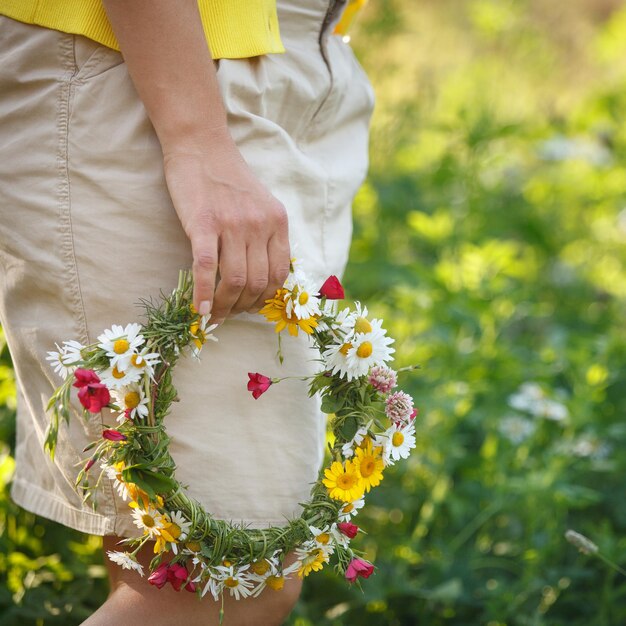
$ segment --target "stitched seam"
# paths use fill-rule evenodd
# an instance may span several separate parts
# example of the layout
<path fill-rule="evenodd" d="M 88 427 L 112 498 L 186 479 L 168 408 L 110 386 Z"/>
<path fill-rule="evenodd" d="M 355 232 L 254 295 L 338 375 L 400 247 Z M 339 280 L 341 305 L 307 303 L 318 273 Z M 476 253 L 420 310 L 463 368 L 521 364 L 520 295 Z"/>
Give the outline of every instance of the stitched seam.
<path fill-rule="evenodd" d="M 71 506 L 66 499 L 60 497 L 42 488 L 36 484 L 18 477 L 16 477 L 11 481 L 24 488 L 27 488 L 27 493 L 34 492 L 40 497 L 53 501 L 62 505 L 69 510 L 94 518 L 97 520 L 101 520 L 104 516 L 102 514 Z"/>
<path fill-rule="evenodd" d="M 15 503 L 29 511 L 68 526 L 90 534 L 104 535 L 113 532 L 113 524 L 111 519 L 100 514 L 71 506 L 64 499 L 60 499 L 53 494 L 28 481 L 16 477 L 12 481 L 10 493 Z"/>
<path fill-rule="evenodd" d="M 75 38 L 71 35 L 64 35 L 61 40 L 61 53 L 64 71 L 61 78 L 58 109 L 58 144 L 57 151 L 58 183 L 59 217 L 61 236 L 61 254 L 69 274 L 69 280 L 65 282 L 65 289 L 72 306 L 72 310 L 78 313 L 74 318 L 78 326 L 81 343 L 90 344 L 84 304 L 77 267 L 71 217 L 71 204 L 69 162 L 69 124 L 71 112 L 71 105 L 74 88 L 73 80 L 76 74 L 76 67 L 74 50 Z M 111 481 L 104 481 L 101 503 L 107 514 L 119 515 Z M 95 418 L 89 419 L 88 423 L 94 433 L 101 432 L 103 425 L 101 412 L 99 427 Z"/>

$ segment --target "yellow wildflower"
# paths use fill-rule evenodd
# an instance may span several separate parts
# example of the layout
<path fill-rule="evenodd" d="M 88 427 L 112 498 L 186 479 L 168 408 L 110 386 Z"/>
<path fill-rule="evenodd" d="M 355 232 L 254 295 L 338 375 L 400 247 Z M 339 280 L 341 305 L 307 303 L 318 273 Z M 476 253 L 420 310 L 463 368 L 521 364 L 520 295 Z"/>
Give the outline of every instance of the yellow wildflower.
<path fill-rule="evenodd" d="M 371 442 L 364 447 L 356 447 L 354 463 L 366 492 L 369 492 L 371 488 L 380 484 L 383 478 L 383 474 L 384 462 L 382 456 L 383 447 L 372 447 Z"/>
<path fill-rule="evenodd" d="M 267 300 L 265 305 L 258 313 L 265 316 L 268 321 L 276 323 L 275 331 L 278 333 L 287 328 L 290 335 L 297 336 L 299 328 L 307 334 L 312 334 L 314 329 L 318 324 L 317 320 L 319 316 L 315 315 L 302 319 L 298 319 L 295 314 L 288 315 L 286 308 L 286 296 L 290 295 L 289 291 L 283 288 L 278 290 L 274 298 Z"/>
<path fill-rule="evenodd" d="M 347 502 L 351 502 L 362 497 L 364 493 L 364 485 L 356 465 L 348 459 L 343 466 L 340 462 L 333 462 L 330 468 L 325 468 L 325 477 L 322 482 L 329 490 L 331 498 Z"/>

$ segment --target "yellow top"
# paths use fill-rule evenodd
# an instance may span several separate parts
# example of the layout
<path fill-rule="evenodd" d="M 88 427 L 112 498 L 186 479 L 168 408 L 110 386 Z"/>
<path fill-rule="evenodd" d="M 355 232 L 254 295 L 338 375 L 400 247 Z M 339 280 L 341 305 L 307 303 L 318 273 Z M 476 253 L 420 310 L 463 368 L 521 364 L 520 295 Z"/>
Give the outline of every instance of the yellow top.
<path fill-rule="evenodd" d="M 197 0 L 206 37 L 214 58 L 243 58 L 285 51 L 280 36 L 275 0 Z M 113 49 L 119 50 L 119 46 L 100 0 L 0 0 L 0 14 L 20 21 L 70 33 L 83 35 Z"/>

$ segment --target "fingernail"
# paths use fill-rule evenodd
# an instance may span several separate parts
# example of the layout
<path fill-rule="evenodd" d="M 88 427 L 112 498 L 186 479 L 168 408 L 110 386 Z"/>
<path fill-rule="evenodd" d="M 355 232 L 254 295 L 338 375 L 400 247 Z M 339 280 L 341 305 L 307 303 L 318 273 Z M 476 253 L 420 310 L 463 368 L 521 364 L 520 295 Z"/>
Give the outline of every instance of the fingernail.
<path fill-rule="evenodd" d="M 212 323 L 210 324 L 215 324 L 220 325 L 224 322 L 224 318 L 220 318 L 216 319 L 211 318 L 210 322 Z"/>
<path fill-rule="evenodd" d="M 205 315 L 209 315 L 211 311 L 211 302 L 207 300 L 201 302 L 198 310 L 199 314 L 203 316 Z"/>

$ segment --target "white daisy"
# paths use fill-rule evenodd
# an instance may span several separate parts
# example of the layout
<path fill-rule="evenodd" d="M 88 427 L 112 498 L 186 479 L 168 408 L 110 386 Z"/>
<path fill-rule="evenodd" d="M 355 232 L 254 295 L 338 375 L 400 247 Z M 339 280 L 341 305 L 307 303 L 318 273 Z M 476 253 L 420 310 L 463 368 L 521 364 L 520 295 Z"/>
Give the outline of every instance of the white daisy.
<path fill-rule="evenodd" d="M 133 419 L 138 418 L 143 419 L 147 417 L 149 412 L 148 403 L 149 405 L 149 399 L 146 395 L 143 387 L 136 383 L 132 383 L 123 387 L 113 390 L 112 394 L 116 401 L 116 404 L 120 407 L 121 413 L 117 419 L 118 423 L 122 423 L 128 418 Z"/>
<path fill-rule="evenodd" d="M 191 522 L 184 517 L 183 513 L 179 511 L 171 512 L 170 511 L 169 516 L 171 523 L 175 524 L 180 530 L 180 535 L 178 538 L 179 541 L 184 541 L 187 537 L 187 535 L 191 527 Z"/>
<path fill-rule="evenodd" d="M 346 318 L 344 324 L 349 330 L 360 333 L 369 332 L 371 331 L 371 323 L 368 318 L 368 311 L 367 307 L 362 305 L 359 301 L 354 303 L 354 310 L 350 310 L 349 314 Z"/>
<path fill-rule="evenodd" d="M 349 342 L 333 343 L 324 351 L 322 355 L 325 366 L 326 369 L 331 371 L 332 375 L 340 371 L 342 375 L 347 375 L 348 380 L 352 380 L 353 376 L 348 372 L 347 363 L 347 352 L 353 345 Z"/>
<path fill-rule="evenodd" d="M 249 565 L 237 567 L 233 565 L 222 565 L 214 567 L 215 578 L 223 584 L 222 589 L 228 589 L 231 595 L 237 599 L 249 597 L 253 591 L 254 583 L 248 571 Z"/>
<path fill-rule="evenodd" d="M 365 333 L 355 332 L 355 337 L 350 340 L 351 346 L 346 355 L 346 371 L 351 372 L 353 377 L 359 377 L 367 374 L 371 366 L 380 365 L 389 360 L 393 360 L 392 354 L 396 350 L 389 347 L 394 341 L 392 338 L 386 336 L 386 330 L 382 328 L 382 321 L 374 319 L 369 323 L 371 331 Z M 359 321 L 358 319 L 355 326 L 355 331 L 358 327 Z"/>
<path fill-rule="evenodd" d="M 299 319 L 307 319 L 315 315 L 321 315 L 320 304 L 320 300 L 316 293 L 316 288 L 307 279 L 295 285 L 290 292 L 285 296 L 286 304 L 285 311 L 288 316 L 294 316 Z"/>
<path fill-rule="evenodd" d="M 107 555 L 111 561 L 119 565 L 124 569 L 134 570 L 140 573 L 143 578 L 143 574 L 144 576 L 143 568 L 129 553 L 116 551 L 107 551 Z"/>
<path fill-rule="evenodd" d="M 148 352 L 147 348 L 132 355 L 130 359 L 129 369 L 135 369 L 135 368 L 148 374 L 151 379 L 154 379 L 154 367 L 159 364 L 161 360 L 159 354 L 157 353 Z"/>
<path fill-rule="evenodd" d="M 316 540 L 312 539 L 305 542 L 294 550 L 298 559 L 291 565 L 284 570 L 285 575 L 297 572 L 300 577 L 304 577 L 312 572 L 322 570 L 323 564 L 329 561 L 329 553 L 323 548 L 319 546 Z"/>
<path fill-rule="evenodd" d="M 364 499 L 363 497 L 349 503 L 345 503 L 342 507 L 339 512 L 338 519 L 343 522 L 352 520 L 350 519 L 357 515 L 359 509 L 361 509 L 364 505 Z"/>
<path fill-rule="evenodd" d="M 212 575 L 210 575 L 202 592 L 201 597 L 203 597 L 209 591 L 213 597 L 215 601 L 218 601 L 223 591 L 224 587 L 224 582 L 220 579 L 216 578 Z M 203 577 L 201 576 L 197 579 L 199 580 Z"/>
<path fill-rule="evenodd" d="M 138 368 L 130 366 L 127 370 L 121 370 L 115 365 L 99 373 L 102 382 L 111 390 L 116 390 L 136 382 L 140 380 L 143 375 L 143 371 Z"/>
<path fill-rule="evenodd" d="M 301 284 L 307 279 L 306 275 L 301 266 L 301 260 L 293 256 L 290 260 L 291 266 L 289 274 L 283 285 L 283 288 L 291 291 L 296 285 Z M 317 293 L 314 290 L 313 293 Z"/>
<path fill-rule="evenodd" d="M 331 531 L 331 528 L 327 526 L 323 529 L 320 529 L 314 526 L 309 526 L 309 529 L 313 535 L 313 539 L 316 547 L 324 551 L 325 554 L 329 556 L 333 554 L 335 548 L 334 541 L 334 536 Z"/>
<path fill-rule="evenodd" d="M 190 332 L 192 337 L 191 348 L 192 354 L 197 360 L 204 345 L 207 340 L 218 341 L 217 337 L 211 334 L 214 329 L 218 327 L 218 324 L 207 325 L 210 316 L 202 316 L 197 320 L 190 325 Z"/>
<path fill-rule="evenodd" d="M 63 352 L 62 357 L 63 363 L 67 366 L 76 365 L 83 360 L 81 352 L 85 347 L 85 346 L 75 340 L 63 341 Z"/>
<path fill-rule="evenodd" d="M 144 342 L 143 336 L 139 334 L 141 330 L 141 325 L 134 323 L 129 323 L 124 327 L 117 325 L 113 325 L 111 329 L 106 329 L 102 334 L 98 336 L 98 346 L 105 351 L 110 360 L 111 367 L 117 366 L 119 370 L 123 370 L 127 369 L 132 356 Z"/>
<path fill-rule="evenodd" d="M 123 467 L 123 463 L 113 465 L 109 465 L 106 461 L 102 461 L 101 467 L 104 471 L 107 478 L 113 482 L 113 487 L 124 501 L 128 500 L 130 496 L 125 483 L 120 479 L 122 478 L 121 474 Z"/>
<path fill-rule="evenodd" d="M 126 485 L 125 482 L 116 479 L 113 486 L 116 490 L 118 494 L 124 502 L 130 499 L 130 494 Z"/>
<path fill-rule="evenodd" d="M 367 435 L 370 428 L 372 424 L 372 420 L 370 420 L 367 425 L 359 428 L 352 439 L 344 444 L 343 443 L 342 450 L 342 455 L 346 458 L 351 458 L 354 454 L 354 448 L 361 445 L 363 438 Z"/>
<path fill-rule="evenodd" d="M 164 526 L 164 520 L 162 515 L 153 507 L 149 505 L 147 509 L 143 509 L 138 506 L 133 510 L 132 515 L 133 516 L 135 525 L 146 534 L 155 539 L 160 535 L 160 531 Z"/>
<path fill-rule="evenodd" d="M 82 359 L 81 350 L 85 347 L 77 341 L 72 340 L 63 342 L 62 347 L 55 343 L 57 351 L 48 351 L 46 360 L 50 362 L 55 372 L 65 380 L 69 374 L 73 373 L 77 365 Z"/>
<path fill-rule="evenodd" d="M 118 475 L 118 469 L 113 466 L 108 464 L 106 461 L 102 461 L 101 466 L 102 470 L 104 471 L 107 478 L 111 480 L 116 480 Z"/>
<path fill-rule="evenodd" d="M 276 551 L 271 557 L 267 557 L 251 563 L 249 572 L 250 574 L 250 579 L 258 584 L 251 593 L 252 597 L 257 597 L 268 585 L 268 579 L 271 579 L 270 584 L 280 578 L 282 578 L 282 573 L 278 556 L 281 551 Z"/>
<path fill-rule="evenodd" d="M 407 424 L 403 423 L 395 423 L 380 437 L 380 445 L 384 446 L 383 458 L 386 465 L 392 465 L 396 460 L 409 458 L 410 452 L 416 445 L 415 430 L 415 425 L 413 421 Z M 379 440 L 377 436 L 377 444 Z"/>
<path fill-rule="evenodd" d="M 65 380 L 71 371 L 63 361 L 63 349 L 59 345 L 55 343 L 57 351 L 48 351 L 47 354 L 46 360 L 50 362 L 51 366 L 53 369 L 54 373 L 59 375 Z"/>
<path fill-rule="evenodd" d="M 330 532 L 332 536 L 335 543 L 344 547 L 348 547 L 350 542 L 350 538 L 341 532 L 338 528 L 336 522 L 330 526 Z"/>
<path fill-rule="evenodd" d="M 326 366 L 334 374 L 338 372 L 349 381 L 367 374 L 371 366 L 378 365 L 392 359 L 391 355 L 395 350 L 389 346 L 394 340 L 386 335 L 386 330 L 381 327 L 382 321 L 375 319 L 371 321 L 359 316 L 355 323 L 355 332 L 344 339 L 344 344 L 333 344 L 324 351 L 323 356 Z M 368 332 L 357 332 L 358 328 L 369 329 Z"/>

